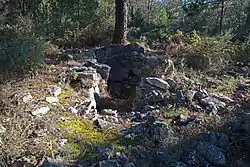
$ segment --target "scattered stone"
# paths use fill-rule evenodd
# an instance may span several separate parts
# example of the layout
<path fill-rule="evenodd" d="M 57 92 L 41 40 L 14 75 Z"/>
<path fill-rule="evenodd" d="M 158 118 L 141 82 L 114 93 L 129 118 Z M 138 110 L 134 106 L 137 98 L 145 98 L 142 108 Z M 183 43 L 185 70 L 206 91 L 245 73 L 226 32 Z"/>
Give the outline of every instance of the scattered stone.
<path fill-rule="evenodd" d="M 67 167 L 66 165 L 62 165 L 64 164 L 58 160 L 56 160 L 48 158 L 44 158 L 40 163 L 39 167 Z"/>
<path fill-rule="evenodd" d="M 145 80 L 146 82 L 153 86 L 154 86 L 158 88 L 160 88 L 164 90 L 169 90 L 170 89 L 170 85 L 167 83 L 169 82 L 167 82 L 162 79 L 154 77 L 147 77 Z"/>
<path fill-rule="evenodd" d="M 107 160 L 105 161 L 100 161 L 99 163 L 99 167 L 120 167 L 120 166 L 116 160 Z"/>
<path fill-rule="evenodd" d="M 45 91 L 46 93 L 56 96 L 60 95 L 62 91 L 60 87 L 56 86 L 51 86 L 45 89 Z"/>
<path fill-rule="evenodd" d="M 245 102 L 247 103 L 244 103 L 242 107 L 243 107 L 244 110 L 250 110 L 250 102 Z"/>
<path fill-rule="evenodd" d="M 32 110 L 32 115 L 37 116 L 41 116 L 47 114 L 50 110 L 50 108 L 48 107 L 42 107 L 37 109 L 33 111 Z"/>
<path fill-rule="evenodd" d="M 166 167 L 187 167 L 187 165 L 185 163 L 176 161 L 171 162 L 167 163 Z"/>
<path fill-rule="evenodd" d="M 119 127 L 117 124 L 114 124 L 104 120 L 100 119 L 96 119 L 94 122 L 99 128 L 104 129 L 111 129 Z"/>
<path fill-rule="evenodd" d="M 74 56 L 70 54 L 64 53 L 66 54 L 62 54 L 61 57 L 62 62 L 63 61 L 67 61 L 75 59 L 74 58 Z"/>
<path fill-rule="evenodd" d="M 137 166 L 135 167 L 152 167 L 152 164 L 151 166 L 147 160 L 140 159 L 136 159 L 135 165 Z"/>
<path fill-rule="evenodd" d="M 16 160 L 15 161 L 11 163 L 11 167 L 24 167 L 25 166 L 25 162 L 22 160 L 18 160 L 20 159 Z"/>
<path fill-rule="evenodd" d="M 175 91 L 177 87 L 177 83 L 172 79 L 168 78 L 167 80 L 166 78 L 166 82 L 169 84 L 170 88 L 171 91 Z"/>
<path fill-rule="evenodd" d="M 0 136 L 0 148 L 3 144 L 4 146 L 3 140 Z"/>
<path fill-rule="evenodd" d="M 226 96 L 219 94 L 214 93 L 210 93 L 209 95 L 211 98 L 215 98 L 225 103 L 232 103 L 235 101 Z"/>
<path fill-rule="evenodd" d="M 10 97 L 11 98 L 11 102 L 15 104 L 19 105 L 23 103 L 27 103 L 29 102 L 33 99 L 32 95 L 28 92 L 19 92 L 15 94 Z"/>
<path fill-rule="evenodd" d="M 147 84 L 142 83 L 140 87 L 139 94 L 140 101 L 144 103 L 145 105 L 147 104 L 152 105 L 157 103 L 162 102 L 170 96 L 170 92 L 168 90 L 164 90 L 160 88 L 152 86 L 153 85 Z"/>
<path fill-rule="evenodd" d="M 249 134 L 250 136 L 250 113 L 246 113 L 245 115 L 244 113 L 244 128 L 248 135 Z"/>
<path fill-rule="evenodd" d="M 210 143 L 204 142 L 199 142 L 197 146 L 197 150 L 201 156 L 202 156 L 211 163 L 213 164 L 220 165 L 226 165 L 226 156 L 224 154 L 224 150 L 215 146 Z"/>
<path fill-rule="evenodd" d="M 4 134 L 6 132 L 6 128 L 2 125 L 0 123 L 0 134 Z"/>
<path fill-rule="evenodd" d="M 180 122 L 184 123 L 188 121 L 188 116 L 181 114 L 180 117 Z"/>
<path fill-rule="evenodd" d="M 111 67 L 105 64 L 103 64 L 89 60 L 89 61 L 84 64 L 84 66 L 88 67 L 92 67 L 92 68 L 96 69 L 97 72 L 101 75 L 102 79 L 105 79 L 103 80 L 108 81 L 109 76 L 111 68 Z"/>
<path fill-rule="evenodd" d="M 128 163 L 129 159 L 128 158 L 125 154 L 118 152 L 116 154 L 117 160 L 120 164 L 124 164 Z"/>
<path fill-rule="evenodd" d="M 209 96 L 206 90 L 203 89 L 203 90 L 198 91 L 195 96 L 195 97 L 199 99 L 199 100 L 205 98 Z"/>
<path fill-rule="evenodd" d="M 226 104 L 224 102 L 220 101 L 216 98 L 210 97 L 211 96 L 204 98 L 200 100 L 201 104 L 206 107 L 207 112 L 214 114 L 216 114 L 219 112 L 217 111 L 223 110 L 226 106 Z"/>
<path fill-rule="evenodd" d="M 188 166 L 193 167 L 198 167 L 202 165 L 202 166 L 211 165 L 207 163 L 206 162 L 203 157 L 199 155 L 199 154 L 196 150 L 192 149 L 190 150 L 185 151 L 182 157 L 181 157 L 183 162 L 185 162 Z"/>
<path fill-rule="evenodd" d="M 70 107 L 66 110 L 74 114 L 78 114 L 79 111 L 75 108 L 74 107 Z"/>
<path fill-rule="evenodd" d="M 184 96 L 182 90 L 178 89 L 176 92 L 176 103 L 182 106 L 186 105 L 186 101 Z"/>
<path fill-rule="evenodd" d="M 101 114 L 106 115 L 112 115 L 116 117 L 119 116 L 117 114 L 117 110 L 108 109 L 104 109 L 100 111 Z"/>
<path fill-rule="evenodd" d="M 95 59 L 96 57 L 96 55 L 94 51 L 92 50 L 88 51 L 86 51 L 85 54 L 89 59 Z"/>
<path fill-rule="evenodd" d="M 129 163 L 124 165 L 122 166 L 124 167 L 136 167 L 134 163 Z"/>
<path fill-rule="evenodd" d="M 23 96 L 22 100 L 25 104 L 26 103 L 30 102 L 33 98 L 31 94 L 29 92 L 27 95 Z"/>
<path fill-rule="evenodd" d="M 46 97 L 45 101 L 46 99 L 46 103 L 47 102 L 51 104 L 54 103 L 58 103 L 59 101 L 60 100 L 56 97 Z"/>
<path fill-rule="evenodd" d="M 204 132 L 206 133 L 202 133 L 198 136 L 198 140 L 199 140 L 203 142 L 207 142 L 212 144 L 220 148 L 222 148 L 227 151 L 229 150 L 229 139 L 227 135 L 222 133 L 214 132 Z"/>
<path fill-rule="evenodd" d="M 76 81 L 77 79 L 80 80 L 84 85 L 88 79 L 89 80 L 92 81 L 93 86 L 95 83 L 96 85 L 100 83 L 101 79 L 101 77 L 99 73 L 96 73 L 98 72 L 94 69 L 89 68 L 89 69 L 86 70 L 82 72 L 77 72 L 77 76 Z"/>
<path fill-rule="evenodd" d="M 112 154 L 114 151 L 114 146 L 110 145 L 106 146 L 100 145 L 99 147 L 98 145 L 98 149 L 99 157 L 97 157 L 101 160 L 107 160 L 111 158 Z"/>

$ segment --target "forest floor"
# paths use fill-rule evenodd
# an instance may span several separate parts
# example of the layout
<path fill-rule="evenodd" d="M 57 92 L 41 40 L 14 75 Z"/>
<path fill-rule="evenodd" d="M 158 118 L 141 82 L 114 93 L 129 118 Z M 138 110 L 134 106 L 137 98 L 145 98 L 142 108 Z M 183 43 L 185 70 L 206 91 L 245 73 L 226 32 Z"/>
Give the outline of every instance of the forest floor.
<path fill-rule="evenodd" d="M 182 82 L 184 86 L 189 83 L 184 92 L 187 92 L 191 85 L 200 85 L 205 92 L 223 95 L 222 99 L 227 99 L 222 109 L 216 113 L 207 113 L 202 106 L 198 112 L 190 103 L 181 106 L 175 105 L 170 107 L 164 103 L 157 105 L 157 112 L 151 112 L 150 118 L 134 121 L 132 120 L 137 118 L 135 112 L 125 113 L 111 113 L 114 109 L 104 111 L 108 113 L 99 113 L 97 121 L 77 111 L 75 106 L 82 104 L 89 98 L 88 85 L 81 87 L 62 82 L 62 78 L 67 80 L 68 74 L 74 77 L 74 72 L 70 72 L 72 68 L 84 62 L 86 58 L 80 58 L 75 61 L 59 61 L 61 57 L 48 55 L 45 67 L 32 74 L 1 76 L 0 95 L 0 166 L 20 167 L 25 166 L 61 166 L 91 166 L 98 165 L 102 167 L 125 166 L 149 167 L 154 166 L 191 166 L 195 164 L 195 160 L 191 161 L 190 155 L 185 150 L 187 146 L 195 145 L 207 147 L 196 142 L 201 134 L 208 132 L 212 133 L 219 138 L 212 140 L 228 143 L 221 153 L 218 145 L 214 144 L 212 149 L 204 148 L 208 153 L 203 153 L 197 149 L 192 149 L 198 151 L 200 156 L 198 164 L 202 165 L 242 167 L 250 165 L 248 154 L 249 149 L 250 133 L 250 80 L 249 76 L 232 76 L 226 73 L 211 76 L 207 73 L 199 73 L 192 70 L 177 71 L 173 79 L 176 83 Z M 225 162 L 220 158 L 209 158 L 220 155 L 226 158 Z M 242 68 L 245 66 L 232 66 L 231 69 Z M 191 86 L 196 93 L 201 91 Z M 216 152 L 220 153 L 211 153 L 209 151 Z M 225 135 L 228 139 L 224 140 Z"/>

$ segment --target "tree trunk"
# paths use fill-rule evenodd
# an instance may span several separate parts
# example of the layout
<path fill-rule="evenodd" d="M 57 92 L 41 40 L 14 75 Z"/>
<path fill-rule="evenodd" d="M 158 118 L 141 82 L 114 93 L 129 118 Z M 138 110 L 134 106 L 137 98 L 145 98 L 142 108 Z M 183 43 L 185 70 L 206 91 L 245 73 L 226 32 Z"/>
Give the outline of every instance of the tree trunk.
<path fill-rule="evenodd" d="M 222 0 L 221 3 L 221 8 L 220 21 L 220 35 L 222 32 L 223 25 L 224 11 L 224 0 Z"/>
<path fill-rule="evenodd" d="M 116 10 L 115 30 L 114 32 L 113 41 L 114 44 L 121 44 L 125 43 L 127 36 L 127 21 L 128 11 L 127 4 L 127 0 L 115 0 Z"/>

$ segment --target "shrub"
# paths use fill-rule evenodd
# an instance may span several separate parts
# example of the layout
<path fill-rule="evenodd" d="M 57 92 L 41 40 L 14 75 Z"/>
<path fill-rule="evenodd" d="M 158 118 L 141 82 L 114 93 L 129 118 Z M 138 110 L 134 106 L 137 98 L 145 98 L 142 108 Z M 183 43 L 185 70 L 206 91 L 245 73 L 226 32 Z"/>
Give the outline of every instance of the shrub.
<path fill-rule="evenodd" d="M 166 50 L 167 54 L 171 56 L 176 58 L 177 62 L 184 62 L 185 65 L 196 70 L 208 71 L 209 70 L 214 69 L 218 70 L 226 68 L 229 63 L 234 58 L 239 54 L 240 50 L 239 45 L 231 42 L 231 34 L 225 34 L 222 36 L 215 36 L 211 37 L 207 36 L 202 36 L 198 35 L 196 31 L 194 31 L 190 34 L 184 34 L 180 31 L 177 31 L 177 33 L 173 35 L 168 37 L 167 42 Z"/>
<path fill-rule="evenodd" d="M 0 70 L 2 72 L 6 72 L 10 70 L 24 70 L 31 69 L 35 67 L 37 67 L 42 63 L 44 59 L 42 51 L 43 51 L 43 45 L 32 33 L 30 27 L 27 26 L 29 25 L 20 24 L 17 24 L 13 25 L 6 25 L 0 29 L 1 33 L 2 31 L 0 38 Z"/>

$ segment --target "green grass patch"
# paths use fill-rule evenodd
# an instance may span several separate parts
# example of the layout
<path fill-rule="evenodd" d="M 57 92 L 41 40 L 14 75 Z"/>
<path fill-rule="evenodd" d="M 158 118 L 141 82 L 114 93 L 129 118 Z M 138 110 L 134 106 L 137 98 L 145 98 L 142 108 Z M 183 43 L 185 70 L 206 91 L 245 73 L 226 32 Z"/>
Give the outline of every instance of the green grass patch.
<path fill-rule="evenodd" d="M 116 152 L 117 151 L 121 151 L 125 149 L 121 143 L 122 135 L 115 130 L 103 130 L 96 127 L 94 125 L 92 121 L 84 119 L 69 117 L 67 117 L 65 121 L 58 123 L 57 126 L 61 131 L 64 138 L 68 139 L 68 141 L 67 146 L 71 147 L 72 152 L 70 156 L 83 158 L 96 158 L 98 155 L 97 149 L 99 145 L 105 146 L 110 145 L 114 146 Z"/>
<path fill-rule="evenodd" d="M 182 115 L 188 116 L 187 115 L 189 114 L 189 110 L 187 108 L 181 107 L 179 108 L 163 109 L 162 108 L 162 112 L 164 116 L 164 118 L 165 118 L 169 119 L 170 122 L 171 118 L 176 117 Z"/>
<path fill-rule="evenodd" d="M 235 77 L 231 77 L 229 78 L 223 79 L 221 83 L 219 84 L 214 85 L 209 88 L 208 91 L 210 92 L 219 93 L 225 95 L 229 95 L 233 93 L 234 93 L 235 89 L 236 90 L 238 83 L 237 79 L 233 78 Z"/>

